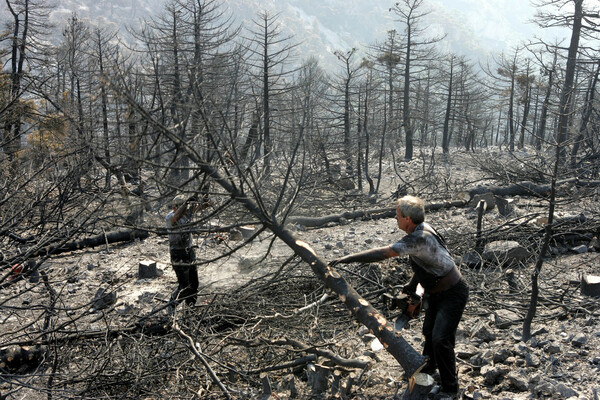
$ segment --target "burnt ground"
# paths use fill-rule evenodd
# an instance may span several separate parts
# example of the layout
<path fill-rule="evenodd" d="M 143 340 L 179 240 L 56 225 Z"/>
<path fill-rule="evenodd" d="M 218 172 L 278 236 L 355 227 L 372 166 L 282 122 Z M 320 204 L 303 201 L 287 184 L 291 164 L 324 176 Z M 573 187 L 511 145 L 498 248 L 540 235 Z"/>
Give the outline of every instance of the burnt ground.
<path fill-rule="evenodd" d="M 349 398 L 392 398 L 403 393 L 407 384 L 399 365 L 363 328 L 353 321 L 341 303 L 324 288 L 307 266 L 293 258 L 290 249 L 264 232 L 236 253 L 199 266 L 202 293 L 195 308 L 180 307 L 174 316 L 165 312 L 165 305 L 177 282 L 170 265 L 166 237 L 153 235 L 146 240 L 105 246 L 57 256 L 43 266 L 58 300 L 49 305 L 48 284 L 24 280 L 4 291 L 12 308 L 2 308 L 2 346 L 38 338 L 43 325 L 51 323 L 57 333 L 45 338 L 53 353 L 36 371 L 19 375 L 18 384 L 0 381 L 0 393 L 17 398 L 77 398 L 220 398 L 224 396 L 195 354 L 186 347 L 187 339 L 167 328 L 174 323 L 197 343 L 200 354 L 235 398 L 259 398 L 264 392 L 260 371 L 270 379 L 274 398 L 290 398 L 295 389 L 298 399 L 311 397 L 306 364 L 277 368 L 313 353 L 314 348 L 329 350 L 343 358 L 369 363 L 367 368 L 341 367 L 324 355 L 314 362 L 337 369 L 344 382 L 353 377 Z M 496 208 L 484 214 L 484 238 L 519 241 L 533 255 L 520 263 L 508 266 L 490 262 L 473 269 L 460 261 L 473 246 L 478 213 L 470 206 L 431 211 L 426 219 L 444 234 L 471 289 L 471 297 L 458 331 L 457 352 L 461 386 L 473 399 L 598 398 L 600 365 L 600 299 L 580 294 L 581 276 L 600 275 L 599 255 L 587 235 L 572 235 L 553 242 L 551 253 L 545 259 L 540 277 L 540 298 L 529 342 L 521 341 L 523 323 L 531 298 L 531 277 L 541 239 L 536 219 L 544 216 L 547 205 L 542 199 L 515 196 L 515 212 L 503 217 Z M 323 259 L 330 260 L 340 255 L 390 243 L 403 237 L 393 219 L 341 221 L 318 228 L 290 227 L 298 237 L 310 244 Z M 499 184 L 487 172 L 475 169 L 465 154 L 433 172 L 437 186 L 430 189 L 419 187 L 416 178 L 431 173 L 420 160 L 402 166 L 405 176 L 415 177 L 414 181 L 394 180 L 394 171 L 388 168 L 391 189 L 401 185 L 433 202 L 452 200 L 476 184 Z M 339 271 L 379 310 L 382 288 L 404 282 L 410 277 L 406 259 L 366 265 L 344 265 Z M 575 228 L 594 234 L 598 217 L 597 194 L 577 192 L 567 187 L 556 213 L 560 217 L 584 214 L 587 219 Z M 196 236 L 199 260 L 213 260 L 244 241 L 212 234 Z M 419 352 L 422 346 L 420 317 L 404 330 L 404 338 Z M 116 302 L 98 310 L 89 306 L 100 287 L 116 293 Z M 391 195 L 354 203 L 353 209 L 389 208 L 394 202 Z M 151 279 L 138 279 L 138 263 L 143 260 L 156 261 L 161 275 Z M 309 216 L 319 216 L 343 210 L 314 201 Z M 145 217 L 160 226 L 165 208 Z M 515 286 L 511 288 L 506 277 L 509 268 L 515 272 Z M 54 315 L 49 321 L 41 317 L 52 306 Z M 298 348 L 289 338 L 306 344 L 311 348 Z M 56 339 L 63 335 L 79 338 L 65 342 Z M 53 382 L 49 378 L 52 371 L 58 375 Z M 361 196 L 350 196 L 347 204 Z"/>

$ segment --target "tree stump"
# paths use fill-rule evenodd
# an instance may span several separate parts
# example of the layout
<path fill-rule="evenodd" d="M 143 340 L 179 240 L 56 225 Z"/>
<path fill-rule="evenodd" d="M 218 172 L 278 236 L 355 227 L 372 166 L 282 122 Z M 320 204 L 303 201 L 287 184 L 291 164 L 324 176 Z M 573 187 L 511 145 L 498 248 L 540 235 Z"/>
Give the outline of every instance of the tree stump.
<path fill-rule="evenodd" d="M 263 396 L 269 397 L 272 393 L 272 387 L 269 376 L 266 372 L 264 372 L 260 374 L 261 383 L 262 383 Z"/>
<path fill-rule="evenodd" d="M 582 276 L 581 281 L 581 294 L 584 295 L 594 297 L 600 297 L 600 276 L 586 275 L 587 276 Z"/>
<path fill-rule="evenodd" d="M 504 217 L 511 215 L 514 211 L 515 210 L 514 199 L 505 199 L 501 197 L 497 196 L 496 197 L 496 204 L 498 211 L 498 213 L 502 216 L 506 216 Z"/>
<path fill-rule="evenodd" d="M 334 370 L 333 375 L 333 379 L 331 385 L 331 397 L 335 399 L 343 397 L 342 396 L 342 382 L 341 380 L 342 376 L 342 372 L 339 370 Z"/>
<path fill-rule="evenodd" d="M 229 239 L 232 241 L 241 241 L 243 238 L 242 232 L 237 228 L 232 228 L 229 233 Z"/>
<path fill-rule="evenodd" d="M 289 390 L 290 394 L 289 398 L 292 399 L 297 398 L 299 394 L 297 387 L 297 383 L 296 378 L 294 374 L 290 374 L 282 378 L 282 380 L 279 389 L 282 390 Z"/>
<path fill-rule="evenodd" d="M 240 226 L 239 229 L 244 240 L 248 240 L 252 238 L 252 237 L 256 232 L 257 230 L 255 226 L 251 225 L 246 225 L 244 226 Z"/>
<path fill-rule="evenodd" d="M 479 203 L 484 200 L 485 206 L 483 210 L 488 212 L 492 210 L 496 207 L 496 196 L 490 192 L 486 192 L 488 193 L 477 194 L 472 197 L 471 203 L 476 210 L 479 206 L 480 207 Z"/>
<path fill-rule="evenodd" d="M 352 391 L 353 386 L 357 378 L 355 373 L 351 372 L 348 376 L 346 380 L 342 384 L 340 395 L 342 395 L 340 397 L 344 400 L 349 399 Z"/>
<path fill-rule="evenodd" d="M 311 388 L 311 392 L 315 395 L 319 395 L 324 393 L 328 390 L 329 377 L 331 370 L 330 368 L 320 364 L 307 364 L 307 386 Z"/>
<path fill-rule="evenodd" d="M 403 395 L 402 400 L 418 400 L 427 399 L 428 395 L 433 387 L 435 382 L 432 376 L 424 373 L 416 373 L 413 378 L 409 379 L 409 385 Z"/>
<path fill-rule="evenodd" d="M 513 269 L 509 269 L 505 271 L 505 275 L 509 288 L 509 292 L 513 294 L 517 293 L 517 288 L 518 290 L 516 279 L 515 272 Z"/>
<path fill-rule="evenodd" d="M 154 278 L 158 276 L 157 265 L 155 261 L 148 260 L 144 260 L 139 262 L 138 271 L 138 279 L 145 279 Z"/>

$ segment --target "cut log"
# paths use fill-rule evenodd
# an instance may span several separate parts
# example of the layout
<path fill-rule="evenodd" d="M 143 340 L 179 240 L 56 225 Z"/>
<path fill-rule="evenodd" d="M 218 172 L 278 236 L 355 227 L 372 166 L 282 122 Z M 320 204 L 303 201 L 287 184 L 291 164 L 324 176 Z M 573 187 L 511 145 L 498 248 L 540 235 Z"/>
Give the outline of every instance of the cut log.
<path fill-rule="evenodd" d="M 584 295 L 594 297 L 600 297 L 600 276 L 586 275 L 581 277 L 581 294 Z"/>
<path fill-rule="evenodd" d="M 37 368 L 44 359 L 48 351 L 48 347 L 43 345 L 29 346 L 22 346 L 15 345 L 0 349 L 0 373 L 24 373 Z"/>

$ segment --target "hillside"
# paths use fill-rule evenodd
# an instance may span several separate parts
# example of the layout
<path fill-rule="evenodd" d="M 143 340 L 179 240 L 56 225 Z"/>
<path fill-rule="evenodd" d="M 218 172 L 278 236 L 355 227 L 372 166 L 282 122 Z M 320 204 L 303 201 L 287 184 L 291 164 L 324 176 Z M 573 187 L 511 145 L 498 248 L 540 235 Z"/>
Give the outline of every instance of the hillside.
<path fill-rule="evenodd" d="M 334 70 L 338 65 L 333 52 L 337 50 L 347 51 L 355 46 L 365 55 L 369 46 L 385 40 L 386 32 L 392 29 L 402 30 L 389 10 L 393 2 L 381 0 L 370 2 L 359 0 L 348 1 L 334 0 L 323 1 L 301 0 L 262 1 L 254 0 L 223 0 L 223 6 L 239 24 L 249 28 L 257 13 L 265 10 L 278 15 L 285 35 L 292 35 L 301 43 L 299 53 L 302 60 L 314 55 L 329 70 Z M 520 42 L 532 38 L 533 33 L 530 22 L 534 10 L 524 2 L 515 9 L 489 4 L 482 12 L 464 0 L 449 2 L 432 0 L 423 4 L 430 13 L 426 19 L 429 34 L 447 35 L 440 47 L 444 51 L 451 51 L 474 60 L 485 61 L 490 54 L 507 51 Z M 96 24 L 112 26 L 127 37 L 125 27 L 137 27 L 145 19 L 159 16 L 164 10 L 166 2 L 161 0 L 112 0 L 90 1 L 56 0 L 56 5 L 49 20 L 60 27 L 73 13 Z"/>

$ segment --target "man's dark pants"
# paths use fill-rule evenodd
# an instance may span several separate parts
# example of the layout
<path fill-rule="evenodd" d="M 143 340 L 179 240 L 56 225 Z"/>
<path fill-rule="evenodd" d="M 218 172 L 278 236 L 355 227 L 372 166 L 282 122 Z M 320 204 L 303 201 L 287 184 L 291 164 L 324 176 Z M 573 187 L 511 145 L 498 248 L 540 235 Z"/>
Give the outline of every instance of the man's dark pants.
<path fill-rule="evenodd" d="M 171 296 L 171 300 L 178 304 L 184 299 L 188 305 L 192 305 L 196 302 L 199 284 L 198 277 L 197 268 L 195 264 L 195 254 L 193 249 L 170 249 L 171 263 L 176 274 L 178 282 L 178 287 Z"/>
<path fill-rule="evenodd" d="M 456 331 L 469 296 L 469 288 L 462 278 L 458 283 L 446 291 L 429 295 L 428 304 L 423 326 L 423 332 L 425 339 L 423 354 L 429 357 L 429 362 L 422 372 L 433 373 L 437 367 L 440 373 L 441 387 L 442 392 L 453 393 L 458 392 L 458 378 L 456 367 L 455 351 Z"/>

